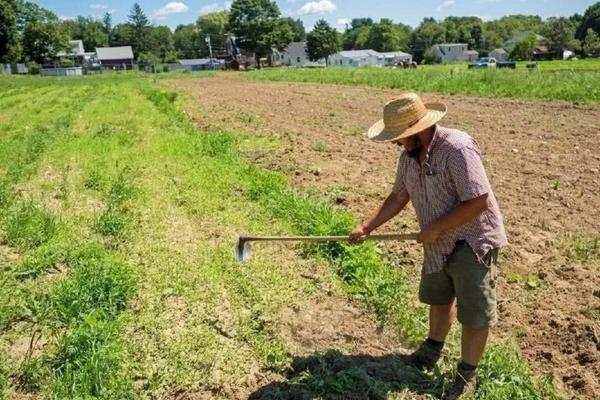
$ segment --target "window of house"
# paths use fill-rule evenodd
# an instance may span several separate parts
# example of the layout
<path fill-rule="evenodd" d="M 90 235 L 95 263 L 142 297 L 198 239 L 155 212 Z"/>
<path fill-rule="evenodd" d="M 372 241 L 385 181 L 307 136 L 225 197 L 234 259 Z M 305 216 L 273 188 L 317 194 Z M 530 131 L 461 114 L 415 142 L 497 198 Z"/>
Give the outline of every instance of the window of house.
<path fill-rule="evenodd" d="M 301 58 L 299 57 L 297 57 L 297 63 L 300 63 L 301 62 Z"/>

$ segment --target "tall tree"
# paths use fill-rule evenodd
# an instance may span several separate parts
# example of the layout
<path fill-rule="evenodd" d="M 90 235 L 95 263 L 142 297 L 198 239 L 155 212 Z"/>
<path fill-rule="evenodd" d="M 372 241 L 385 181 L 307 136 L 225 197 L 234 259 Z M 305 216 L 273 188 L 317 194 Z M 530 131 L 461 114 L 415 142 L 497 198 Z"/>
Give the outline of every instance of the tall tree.
<path fill-rule="evenodd" d="M 559 17 L 561 18 L 551 18 L 547 21 L 544 33 L 545 37 L 548 38 L 550 50 L 560 56 L 564 50 L 571 50 L 575 51 L 580 49 L 580 42 L 575 38 L 576 26 L 569 18 Z"/>
<path fill-rule="evenodd" d="M 294 19 L 290 17 L 282 18 L 282 21 L 290 26 L 293 33 L 292 42 L 301 42 L 306 40 L 306 31 L 303 24 L 302 20 L 298 19 Z"/>
<path fill-rule="evenodd" d="M 17 40 L 17 3 L 13 0 L 0 0 L 0 63 L 16 61 L 13 59 L 14 55 L 14 50 Z"/>
<path fill-rule="evenodd" d="M 68 32 L 64 28 L 55 14 L 48 10 L 44 9 L 33 3 L 27 2 L 21 2 L 19 5 L 19 10 L 17 22 L 17 29 L 20 31 L 23 56 L 25 61 L 34 61 L 41 64 L 48 61 L 52 60 L 58 52 L 69 49 L 69 37 Z"/>
<path fill-rule="evenodd" d="M 593 29 L 589 28 L 584 42 L 583 49 L 586 56 L 596 57 L 600 57 L 600 36 Z"/>
<path fill-rule="evenodd" d="M 279 9 L 276 3 L 270 0 L 235 0 L 232 4 L 229 19 L 229 25 L 232 31 L 238 38 L 238 44 L 241 48 L 255 52 L 257 65 L 260 69 L 260 58 L 266 56 L 271 50 L 273 43 L 273 37 L 272 33 L 277 25 L 280 15 Z"/>
<path fill-rule="evenodd" d="M 112 14 L 108 12 L 104 14 L 102 22 L 103 24 L 104 30 L 107 35 L 110 35 L 112 28 Z"/>
<path fill-rule="evenodd" d="M 177 58 L 174 45 L 173 34 L 170 28 L 166 26 L 160 26 L 151 28 L 152 38 L 152 52 L 157 55 L 162 63 L 169 63 L 176 62 Z"/>
<path fill-rule="evenodd" d="M 582 41 L 585 40 L 588 34 L 588 29 L 593 29 L 596 33 L 600 35 L 600 2 L 597 2 L 586 10 L 577 29 L 576 34 L 576 38 Z"/>
<path fill-rule="evenodd" d="M 412 53 L 415 59 L 422 60 L 425 52 L 434 45 L 446 42 L 446 31 L 443 25 L 439 23 L 433 18 L 425 18 L 416 30 L 412 32 L 411 45 Z"/>
<path fill-rule="evenodd" d="M 369 39 L 370 31 L 375 22 L 370 18 L 356 18 L 351 20 L 351 23 L 344 33 L 342 41 L 344 50 L 364 49 Z"/>
<path fill-rule="evenodd" d="M 150 51 L 150 29 L 149 31 L 150 24 L 147 17 L 138 3 L 135 2 L 128 16 L 128 20 L 133 29 L 133 40 L 131 44 L 135 55 Z"/>
<path fill-rule="evenodd" d="M 324 58 L 328 64 L 328 57 L 340 50 L 340 43 L 337 31 L 328 24 L 324 19 L 320 19 L 315 25 L 312 31 L 307 34 L 307 52 L 311 61 L 316 61 Z"/>
<path fill-rule="evenodd" d="M 175 51 L 176 51 L 179 58 L 189 59 L 198 58 L 206 55 L 204 51 L 205 46 L 204 39 L 201 35 L 201 32 L 195 24 L 190 24 L 186 25 L 181 25 L 177 26 L 173 35 Z"/>
<path fill-rule="evenodd" d="M 89 51 L 93 50 L 97 47 L 104 47 L 108 45 L 108 35 L 105 31 L 103 24 L 94 18 L 90 17 L 84 17 L 80 16 L 73 20 L 67 20 L 62 22 L 62 24 L 68 32 L 71 39 L 78 39 L 83 41 L 84 48 Z"/>

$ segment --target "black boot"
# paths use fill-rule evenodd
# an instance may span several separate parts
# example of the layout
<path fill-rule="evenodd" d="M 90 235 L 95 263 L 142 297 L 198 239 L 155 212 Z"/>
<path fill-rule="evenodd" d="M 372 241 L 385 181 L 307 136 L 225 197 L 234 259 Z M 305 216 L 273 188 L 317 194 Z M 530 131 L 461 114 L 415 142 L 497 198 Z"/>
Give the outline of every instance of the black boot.
<path fill-rule="evenodd" d="M 418 349 L 407 357 L 407 362 L 412 366 L 420 370 L 428 370 L 433 369 L 441 357 L 442 356 L 443 344 L 442 342 L 436 342 L 429 339 L 423 342 L 422 342 Z"/>

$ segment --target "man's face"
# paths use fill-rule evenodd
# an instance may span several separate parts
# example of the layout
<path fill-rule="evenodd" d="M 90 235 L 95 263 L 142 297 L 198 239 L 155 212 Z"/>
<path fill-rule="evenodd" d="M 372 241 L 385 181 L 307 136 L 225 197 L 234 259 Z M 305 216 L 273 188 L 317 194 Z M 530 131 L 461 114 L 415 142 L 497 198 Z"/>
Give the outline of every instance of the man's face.
<path fill-rule="evenodd" d="M 419 135 L 412 135 L 408 137 L 400 139 L 394 143 L 404 148 L 407 154 L 411 157 L 417 159 L 419 156 L 423 148 L 423 146 Z"/>

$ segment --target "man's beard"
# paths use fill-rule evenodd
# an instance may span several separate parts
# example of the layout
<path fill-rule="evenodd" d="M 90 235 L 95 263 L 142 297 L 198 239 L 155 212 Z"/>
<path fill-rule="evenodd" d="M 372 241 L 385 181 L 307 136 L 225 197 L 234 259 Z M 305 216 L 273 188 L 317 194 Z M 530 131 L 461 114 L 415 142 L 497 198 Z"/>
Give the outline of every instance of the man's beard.
<path fill-rule="evenodd" d="M 415 146 L 414 148 L 410 150 L 406 149 L 405 150 L 408 156 L 414 159 L 418 159 L 423 147 L 419 137 L 415 137 Z"/>

